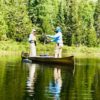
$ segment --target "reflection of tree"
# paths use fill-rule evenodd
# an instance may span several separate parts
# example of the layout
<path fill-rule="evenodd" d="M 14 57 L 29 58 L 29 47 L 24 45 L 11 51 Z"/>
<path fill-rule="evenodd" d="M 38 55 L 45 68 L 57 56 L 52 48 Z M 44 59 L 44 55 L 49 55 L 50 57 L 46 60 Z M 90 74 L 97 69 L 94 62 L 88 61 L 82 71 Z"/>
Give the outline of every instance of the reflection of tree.
<path fill-rule="evenodd" d="M 36 78 L 37 76 L 35 84 L 33 85 L 35 85 L 34 92 L 34 97 L 33 95 L 34 100 L 48 100 L 48 98 L 45 94 L 45 89 L 52 77 L 53 72 L 52 74 L 52 68 L 50 68 L 46 65 L 45 64 L 41 64 L 40 68 L 37 70 L 37 74 Z M 32 98 L 32 100 L 33 100 L 33 99 Z"/>
<path fill-rule="evenodd" d="M 64 98 L 69 98 L 67 97 L 68 95 L 67 91 L 68 92 L 70 90 L 68 90 L 71 85 L 69 85 L 73 82 L 71 81 L 72 77 L 72 67 L 71 69 L 64 67 L 60 66 L 56 68 L 55 69 L 55 65 L 49 65 L 51 66 L 44 65 L 40 65 L 42 66 L 38 67 L 38 71 L 36 68 L 35 71 L 36 69 L 35 76 L 36 74 L 35 78 L 36 78 L 35 80 L 34 89 L 33 93 L 34 92 L 33 96 L 29 96 L 27 97 L 28 99 L 26 100 L 34 100 L 32 99 L 37 100 L 61 100 L 59 99 L 63 100 L 67 100 Z M 62 75 L 64 79 L 63 81 L 63 85 L 62 82 Z M 67 96 L 65 95 L 67 94 Z"/>
<path fill-rule="evenodd" d="M 71 68 L 73 66 L 68 66 L 69 68 L 64 68 L 62 71 L 63 81 L 61 93 L 61 100 L 71 100 L 69 98 L 69 94 L 70 90 L 73 85 L 73 68 Z"/>
<path fill-rule="evenodd" d="M 100 100 L 100 64 L 97 68 L 97 70 L 95 82 L 94 85 L 95 83 L 95 93 L 96 97 L 95 95 L 95 100 Z M 98 63 L 99 63 L 99 62 L 98 61 Z"/>
<path fill-rule="evenodd" d="M 60 96 L 59 98 L 60 95 L 62 84 L 61 71 L 61 69 L 59 68 L 54 68 L 54 83 L 50 82 L 49 88 L 49 92 L 54 95 L 54 100 L 60 100 Z"/>
<path fill-rule="evenodd" d="M 9 57 L 6 57 L 3 59 L 4 58 L 0 59 L 0 60 L 1 64 L 0 65 L 1 66 L 0 71 L 0 100 L 22 100 L 23 96 L 23 92 L 25 88 L 26 74 L 25 70 L 23 70 L 21 65 L 20 60 L 18 57 L 12 57 L 12 55 L 9 59 Z M 2 60 L 4 61 L 1 62 L 1 60 Z"/>
<path fill-rule="evenodd" d="M 96 63 L 94 59 L 79 59 L 77 65 L 75 67 L 74 79 L 74 83 L 70 90 L 70 96 L 69 94 L 70 100 L 75 100 L 75 98 L 78 100 L 82 100 L 86 99 L 89 100 L 87 99 L 92 100 L 93 100 L 93 96 L 94 92 L 93 87 L 95 75 Z"/>

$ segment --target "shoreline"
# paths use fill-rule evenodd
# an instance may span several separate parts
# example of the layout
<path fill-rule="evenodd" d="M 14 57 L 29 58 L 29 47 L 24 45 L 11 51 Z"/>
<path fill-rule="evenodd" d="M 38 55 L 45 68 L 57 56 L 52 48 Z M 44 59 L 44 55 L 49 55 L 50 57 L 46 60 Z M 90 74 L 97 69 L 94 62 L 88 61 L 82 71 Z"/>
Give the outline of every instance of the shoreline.
<path fill-rule="evenodd" d="M 64 56 L 75 55 L 73 56 L 78 57 L 85 58 L 83 57 L 88 58 L 94 57 L 99 58 L 100 58 L 100 47 L 93 47 L 79 46 L 80 47 L 70 46 L 64 45 L 62 49 L 62 54 L 63 58 Z M 21 43 L 17 42 L 13 41 L 14 40 L 10 40 L 8 41 L 1 41 L 0 46 L 0 56 L 8 56 L 13 55 L 20 56 L 22 51 L 27 52 L 29 52 L 29 43 L 27 42 L 19 42 Z M 37 55 L 43 54 L 54 55 L 55 47 L 55 43 L 46 44 L 44 45 L 38 42 L 37 43 L 37 48 L 36 46 L 37 51 Z"/>
<path fill-rule="evenodd" d="M 66 54 L 66 56 L 71 56 L 72 55 L 76 58 L 100 58 L 100 53 L 78 53 L 66 52 L 68 53 L 63 53 L 62 55 L 64 58 Z M 2 50 L 4 51 L 0 51 L 0 57 L 3 56 L 21 56 L 21 52 L 23 51 L 6 51 Z M 40 53 L 36 54 L 38 55 L 42 54 Z"/>

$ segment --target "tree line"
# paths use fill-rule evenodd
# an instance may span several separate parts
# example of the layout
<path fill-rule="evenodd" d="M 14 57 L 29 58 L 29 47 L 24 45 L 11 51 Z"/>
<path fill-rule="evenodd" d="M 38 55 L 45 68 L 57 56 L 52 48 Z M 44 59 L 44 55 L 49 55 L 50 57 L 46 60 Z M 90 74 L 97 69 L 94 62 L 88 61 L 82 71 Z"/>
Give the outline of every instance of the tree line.
<path fill-rule="evenodd" d="M 100 0 L 86 0 L 88 1 L 82 0 L 17 0 L 1 0 L 0 3 L 0 40 L 9 39 L 13 39 L 17 41 L 26 41 L 28 36 L 31 31 L 31 30 L 33 27 L 38 30 L 38 32 L 41 36 L 43 33 L 48 34 L 54 34 L 54 31 L 57 26 L 60 26 L 62 29 L 63 36 L 64 42 L 66 45 L 73 45 L 78 46 L 83 45 L 91 47 L 98 46 L 99 46 L 100 42 Z"/>

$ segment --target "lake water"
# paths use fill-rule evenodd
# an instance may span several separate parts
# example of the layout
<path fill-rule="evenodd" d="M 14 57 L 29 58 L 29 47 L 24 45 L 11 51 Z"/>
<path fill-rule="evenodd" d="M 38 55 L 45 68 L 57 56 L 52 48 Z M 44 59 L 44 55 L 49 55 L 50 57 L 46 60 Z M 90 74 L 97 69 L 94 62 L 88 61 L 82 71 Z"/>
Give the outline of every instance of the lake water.
<path fill-rule="evenodd" d="M 74 66 L 60 65 L 53 65 L 29 63 L 22 63 L 20 58 L 18 57 L 0 57 L 0 100 L 100 100 L 100 59 L 87 58 L 83 59 L 75 59 L 75 64 Z"/>

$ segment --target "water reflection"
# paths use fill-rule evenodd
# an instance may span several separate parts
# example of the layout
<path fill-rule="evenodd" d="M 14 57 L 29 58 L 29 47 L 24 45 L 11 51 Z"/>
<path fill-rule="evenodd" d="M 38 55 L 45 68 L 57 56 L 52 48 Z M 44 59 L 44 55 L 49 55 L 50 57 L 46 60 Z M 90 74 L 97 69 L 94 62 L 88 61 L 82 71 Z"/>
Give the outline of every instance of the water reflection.
<path fill-rule="evenodd" d="M 29 96 L 33 96 L 34 90 L 34 85 L 36 77 L 36 64 L 26 64 L 28 65 L 29 73 L 27 81 L 27 91 L 29 94 Z"/>
<path fill-rule="evenodd" d="M 51 80 L 50 81 L 49 86 L 49 90 L 48 91 L 50 95 L 51 93 L 53 100 L 60 100 L 60 96 L 62 84 L 61 70 L 58 66 L 57 68 L 54 68 L 54 74 L 53 78 L 55 79 Z"/>
<path fill-rule="evenodd" d="M 97 68 L 97 71 L 96 76 L 94 88 L 95 90 L 95 100 L 100 100 L 100 63 L 99 65 Z M 99 64 L 100 62 L 99 63 L 98 61 Z"/>
<path fill-rule="evenodd" d="M 23 95 L 25 87 L 26 75 L 26 71 L 24 70 L 23 72 L 23 68 L 21 66 L 20 59 L 17 57 L 2 57 L 0 60 L 0 100 L 21 100 L 23 99 Z"/>
<path fill-rule="evenodd" d="M 95 59 L 79 59 L 78 58 L 77 63 L 75 66 L 74 79 L 74 83 L 70 90 L 70 100 L 76 100 L 74 99 L 79 100 L 86 100 L 84 99 L 89 100 L 93 100 L 95 92 L 94 89 L 94 85 L 92 84 L 95 84 L 94 81 L 96 77 L 96 67 L 97 67 Z"/>
<path fill-rule="evenodd" d="M 72 82 L 71 83 L 73 75 L 73 70 L 72 66 L 66 66 L 52 65 L 48 65 L 42 64 L 37 66 L 36 64 L 29 64 L 28 67 L 29 70 L 28 75 L 27 84 L 26 82 L 27 88 L 24 100 L 63 100 L 65 99 L 61 99 L 66 97 L 67 99 L 66 95 L 68 91 L 69 93 L 68 87 L 70 87 Z"/>
<path fill-rule="evenodd" d="M 0 59 L 0 100 L 100 100 L 100 59 L 77 59 L 75 65 L 74 70 L 72 66 L 62 66 L 56 65 L 34 64 L 28 64 L 30 63 L 24 64 L 26 63 L 21 64 L 19 58 L 13 59 L 12 60 L 13 57 L 12 56 L 9 60 L 6 56 L 4 61 L 4 59 Z"/>

